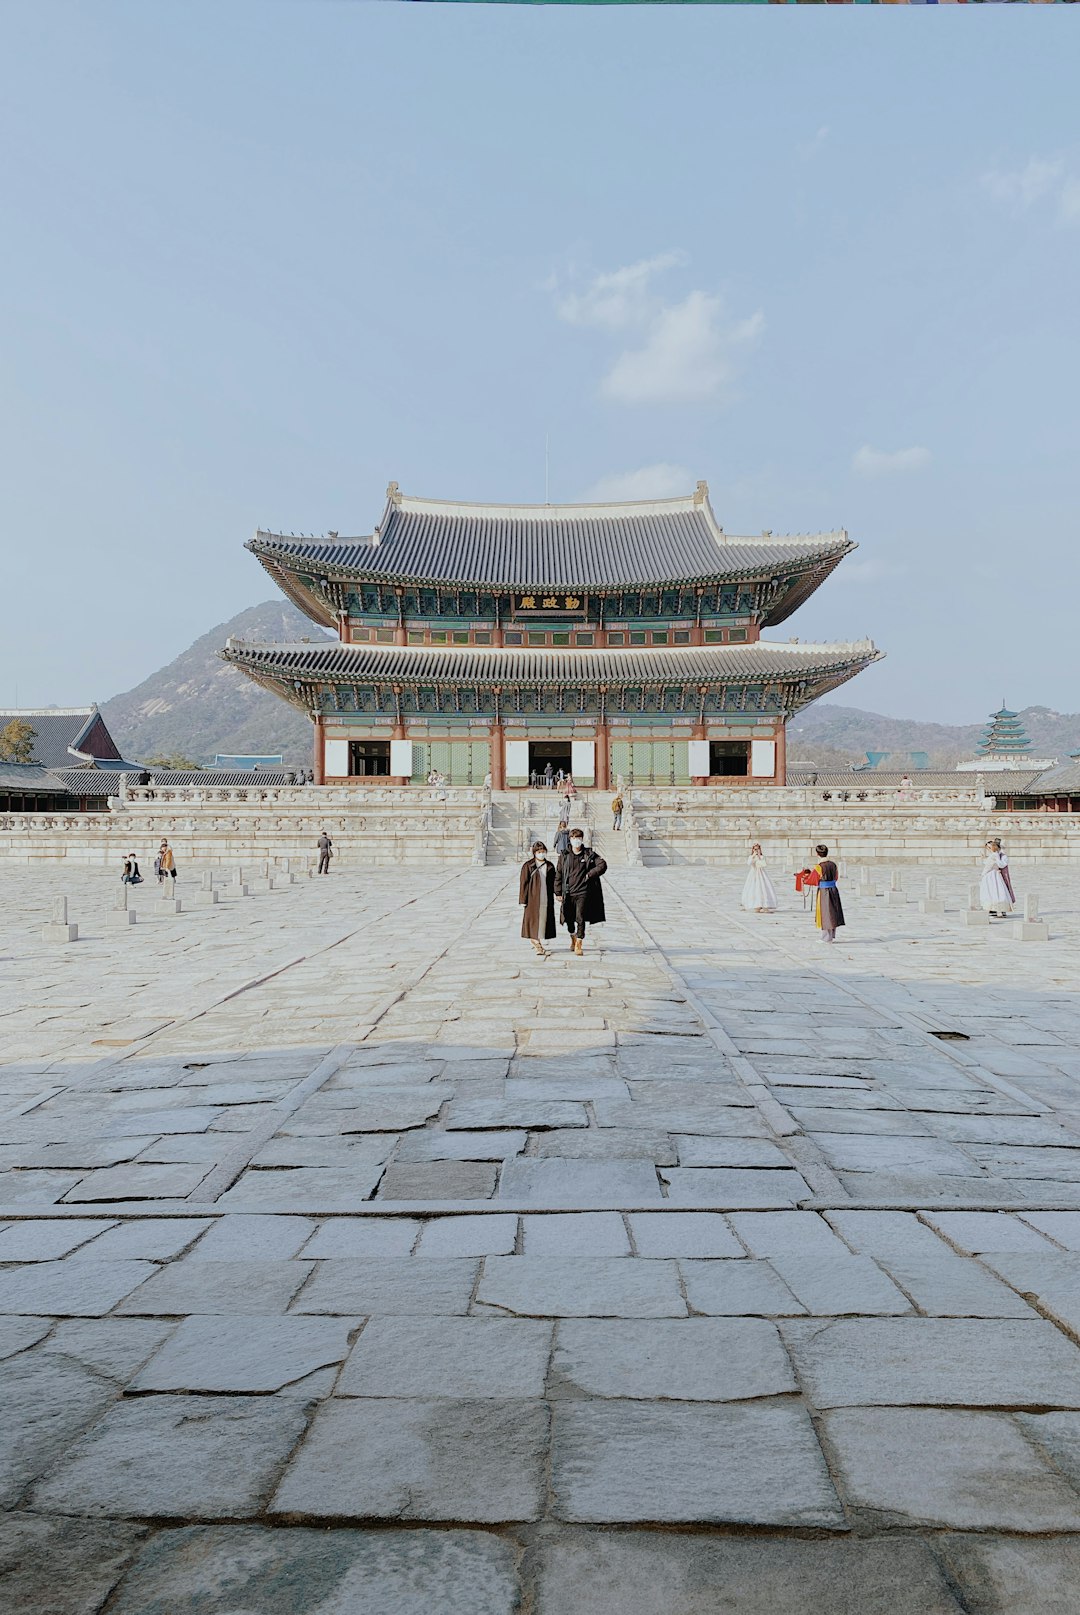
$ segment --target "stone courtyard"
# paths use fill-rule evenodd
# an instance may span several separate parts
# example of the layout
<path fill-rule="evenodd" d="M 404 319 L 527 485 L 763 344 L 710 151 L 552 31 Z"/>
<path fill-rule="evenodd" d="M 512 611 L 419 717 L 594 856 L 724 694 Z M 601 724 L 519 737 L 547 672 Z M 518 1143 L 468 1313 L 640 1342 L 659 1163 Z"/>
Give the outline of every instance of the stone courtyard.
<path fill-rule="evenodd" d="M 152 882 L 139 888 L 136 925 L 106 924 L 117 883 L 101 870 L 2 873 L 0 1047 L 0 1609 L 43 1615 L 1043 1615 L 1076 1615 L 1080 1596 L 1080 872 L 1016 864 L 1018 891 L 1037 891 L 1051 940 L 1020 941 L 1020 917 L 985 927 L 965 921 L 971 866 L 936 871 L 943 913 L 921 913 L 878 868 L 867 892 L 845 884 L 848 928 L 824 948 L 785 876 L 778 915 L 740 913 L 741 869 L 614 869 L 606 882 L 609 918 L 574 959 L 561 936 L 543 961 L 520 938 L 513 868 L 407 868 L 260 883 L 244 897 L 221 870 L 208 900 L 193 869 L 180 872 L 181 914 L 162 914 Z M 66 895 L 78 942 L 43 941 L 55 895 Z"/>

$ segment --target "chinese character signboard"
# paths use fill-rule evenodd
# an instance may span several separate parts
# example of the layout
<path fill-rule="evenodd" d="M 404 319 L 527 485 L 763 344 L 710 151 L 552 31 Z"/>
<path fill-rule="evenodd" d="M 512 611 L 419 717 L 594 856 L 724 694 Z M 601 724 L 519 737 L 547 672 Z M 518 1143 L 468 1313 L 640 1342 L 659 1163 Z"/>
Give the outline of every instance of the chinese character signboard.
<path fill-rule="evenodd" d="M 531 616 L 539 614 L 584 617 L 586 612 L 586 600 L 583 594 L 572 591 L 536 591 L 514 595 L 514 615 Z"/>

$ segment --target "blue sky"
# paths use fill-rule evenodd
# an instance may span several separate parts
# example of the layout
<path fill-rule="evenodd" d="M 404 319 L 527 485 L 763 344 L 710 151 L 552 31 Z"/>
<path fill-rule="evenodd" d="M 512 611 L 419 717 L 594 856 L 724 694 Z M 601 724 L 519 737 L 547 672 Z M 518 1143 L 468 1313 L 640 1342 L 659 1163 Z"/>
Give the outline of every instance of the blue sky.
<path fill-rule="evenodd" d="M 390 477 L 414 494 L 494 500 L 543 499 L 545 434 L 550 437 L 550 498 L 679 491 L 704 476 L 728 532 L 849 530 L 862 547 L 777 637 L 877 639 L 889 658 L 841 692 L 841 700 L 895 714 L 973 722 L 1001 701 L 1080 710 L 1075 670 L 1080 474 L 1080 134 L 1077 8 L 592 8 L 336 3 L 8 3 L 0 13 L 0 447 L 5 596 L 0 705 L 102 700 L 138 681 L 218 621 L 274 592 L 242 544 L 258 524 L 288 531 L 370 532 Z"/>

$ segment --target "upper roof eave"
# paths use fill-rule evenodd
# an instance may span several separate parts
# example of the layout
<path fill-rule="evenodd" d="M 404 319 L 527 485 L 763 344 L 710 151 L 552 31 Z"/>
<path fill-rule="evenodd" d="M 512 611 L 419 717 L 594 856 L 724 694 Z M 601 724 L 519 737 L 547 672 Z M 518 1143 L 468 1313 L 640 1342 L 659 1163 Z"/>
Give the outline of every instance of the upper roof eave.
<path fill-rule="evenodd" d="M 295 572 L 317 573 L 330 581 L 365 582 L 395 586 L 453 587 L 512 592 L 568 587 L 543 577 L 514 580 L 441 575 L 390 570 L 310 553 L 321 545 L 319 540 L 288 537 L 259 530 L 245 546 L 265 564 L 273 565 L 280 584 L 299 603 L 298 596 L 287 589 L 284 577 Z M 790 567 L 805 574 L 818 564 L 837 562 L 859 546 L 842 530 L 826 534 L 725 538 L 718 549 L 762 550 L 760 559 L 705 572 L 657 576 L 647 582 L 582 582 L 577 586 L 589 594 L 611 593 L 626 588 L 662 588 L 678 586 L 701 586 L 766 578 Z M 326 550 L 370 550 L 373 557 L 379 554 L 378 546 L 363 538 L 324 544 Z M 309 547 L 306 554 L 299 551 L 300 544 Z"/>

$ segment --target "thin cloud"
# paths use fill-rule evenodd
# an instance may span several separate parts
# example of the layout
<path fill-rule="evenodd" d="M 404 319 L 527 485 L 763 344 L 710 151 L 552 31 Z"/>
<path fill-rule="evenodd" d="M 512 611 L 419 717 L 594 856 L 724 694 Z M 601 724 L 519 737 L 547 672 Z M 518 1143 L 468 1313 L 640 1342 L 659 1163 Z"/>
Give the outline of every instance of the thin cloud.
<path fill-rule="evenodd" d="M 583 291 L 565 294 L 557 301 L 556 308 L 559 317 L 571 324 L 617 329 L 633 326 L 647 319 L 655 305 L 650 286 L 654 277 L 685 262 L 685 255 L 679 251 L 669 251 L 610 272 L 597 274 Z"/>
<path fill-rule="evenodd" d="M 858 450 L 853 458 L 851 468 L 854 474 L 866 478 L 917 471 L 926 467 L 931 461 L 930 451 L 924 447 L 918 446 L 892 451 L 884 451 L 865 445 Z"/>
<path fill-rule="evenodd" d="M 797 153 L 800 159 L 805 162 L 811 161 L 823 147 L 829 136 L 829 125 L 822 125 L 817 130 L 814 135 L 807 140 L 800 143 L 797 148 Z"/>
<path fill-rule="evenodd" d="M 1022 213 L 1040 204 L 1053 206 L 1059 223 L 1065 225 L 1080 222 L 1080 178 L 1073 174 L 1061 158 L 1031 157 L 1024 166 L 1013 170 L 992 170 L 982 174 L 980 183 L 983 189 L 995 202 L 1015 213 Z"/>
<path fill-rule="evenodd" d="M 660 462 L 627 472 L 611 474 L 601 478 L 588 489 L 583 497 L 585 502 L 614 502 L 665 498 L 690 492 L 696 483 L 693 474 L 685 467 L 667 462 Z"/>
<path fill-rule="evenodd" d="M 740 356 L 759 338 L 765 323 L 761 311 L 741 320 L 731 320 L 720 296 L 697 288 L 676 302 L 663 297 L 654 284 L 659 276 L 686 263 L 686 254 L 673 250 L 612 271 L 594 275 L 584 288 L 557 297 L 556 313 L 570 324 L 638 334 L 613 361 L 600 384 L 600 395 L 619 403 L 702 402 L 730 392 Z"/>

